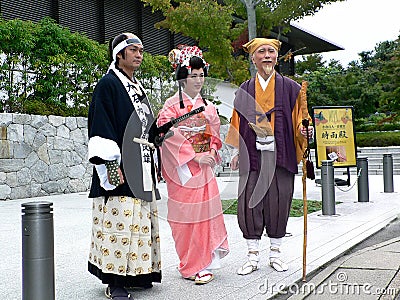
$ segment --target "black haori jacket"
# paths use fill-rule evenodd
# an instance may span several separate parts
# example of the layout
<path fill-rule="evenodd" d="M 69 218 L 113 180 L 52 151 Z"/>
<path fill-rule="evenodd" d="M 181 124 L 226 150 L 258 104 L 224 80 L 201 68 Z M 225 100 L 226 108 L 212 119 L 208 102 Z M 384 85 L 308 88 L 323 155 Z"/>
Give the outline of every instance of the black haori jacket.
<path fill-rule="evenodd" d="M 125 180 L 124 184 L 120 185 L 112 190 L 105 190 L 100 184 L 100 179 L 94 166 L 93 170 L 93 174 L 89 196 L 89 198 L 93 198 L 103 196 L 127 196 L 134 197 L 148 201 L 152 201 L 152 192 L 143 190 L 141 156 L 140 145 L 132 141 L 134 137 L 140 137 L 141 133 L 141 123 L 128 94 L 124 86 L 112 70 L 97 83 L 93 94 L 92 101 L 89 108 L 88 123 L 89 147 L 90 141 L 93 137 L 99 137 L 106 143 L 98 147 L 106 147 L 107 142 L 116 143 L 122 156 L 120 167 L 123 173 Z M 89 157 L 89 161 L 96 165 L 104 164 L 104 160 L 97 156 Z M 154 120 L 151 113 L 146 115 L 149 129 Z M 146 103 L 150 107 L 147 98 L 143 90 L 143 95 L 138 97 L 142 103 Z M 152 158 L 152 179 L 155 187 L 155 177 L 153 155 Z M 156 188 L 156 198 L 161 199 L 158 191 Z M 91 153 L 101 152 L 96 150 Z"/>

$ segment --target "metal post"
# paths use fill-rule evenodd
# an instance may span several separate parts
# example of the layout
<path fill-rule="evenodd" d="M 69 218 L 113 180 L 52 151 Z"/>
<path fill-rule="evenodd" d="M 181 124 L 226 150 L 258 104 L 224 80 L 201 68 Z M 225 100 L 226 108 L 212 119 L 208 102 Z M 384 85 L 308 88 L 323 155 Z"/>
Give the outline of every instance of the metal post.
<path fill-rule="evenodd" d="M 334 174 L 333 161 L 329 160 L 322 160 L 321 163 L 321 177 L 322 199 L 322 215 L 335 215 L 335 204 L 334 181 Z"/>
<path fill-rule="evenodd" d="M 383 162 L 384 190 L 385 194 L 387 192 L 394 192 L 393 183 L 393 161 L 392 154 L 383 154 Z"/>
<path fill-rule="evenodd" d="M 369 202 L 369 193 L 368 172 L 368 158 L 366 157 L 358 157 L 357 160 L 357 174 L 360 174 L 357 181 L 358 185 L 358 202 Z"/>
<path fill-rule="evenodd" d="M 22 300 L 55 300 L 54 262 L 54 233 L 53 224 L 52 203 L 48 202 L 31 202 L 22 204 L 22 283 Z"/>

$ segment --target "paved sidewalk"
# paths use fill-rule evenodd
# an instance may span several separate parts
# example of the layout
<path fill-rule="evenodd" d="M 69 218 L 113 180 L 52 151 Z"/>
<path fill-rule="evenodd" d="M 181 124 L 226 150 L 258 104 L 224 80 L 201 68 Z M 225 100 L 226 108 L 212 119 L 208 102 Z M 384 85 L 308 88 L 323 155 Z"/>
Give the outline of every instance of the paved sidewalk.
<path fill-rule="evenodd" d="M 229 255 L 222 260 L 222 268 L 215 272 L 216 278 L 209 284 L 202 286 L 195 286 L 192 281 L 182 280 L 176 268 L 178 261 L 169 226 L 166 220 L 166 191 L 165 184 L 160 184 L 162 199 L 158 203 L 160 214 L 160 229 L 163 270 L 163 279 L 161 284 L 155 284 L 153 289 L 133 292 L 134 299 L 269 299 L 281 289 L 290 286 L 294 286 L 302 278 L 303 218 L 290 218 L 287 231 L 292 235 L 283 239 L 282 257 L 289 265 L 289 271 L 281 273 L 275 272 L 267 263 L 269 243 L 267 238 L 262 238 L 261 269 L 247 276 L 236 275 L 236 269 L 246 260 L 246 245 L 237 224 L 236 215 L 225 215 L 230 251 Z M 22 290 L 21 253 L 21 204 L 33 201 L 48 201 L 53 203 L 55 235 L 56 300 L 88 299 L 104 299 L 104 286 L 94 277 L 86 271 L 91 229 L 91 202 L 86 193 L 78 193 L 0 202 L 0 244 L 0 256 L 2 260 L 0 271 L 0 293 L 4 299 L 21 299 Z M 308 215 L 307 274 L 312 273 L 384 227 L 400 215 L 400 197 L 396 189 L 400 182 L 400 176 L 394 176 L 395 193 L 383 193 L 383 177 L 379 175 L 369 175 L 369 202 L 358 202 L 357 184 L 347 192 L 348 187 L 335 188 L 335 200 L 343 203 L 336 205 L 336 216 L 323 216 L 320 211 Z M 363 263 L 369 267 L 367 278 L 364 272 L 348 272 L 349 283 L 369 283 L 375 288 L 386 288 L 392 283 L 399 283 L 398 272 L 400 261 L 400 244 L 398 239 L 376 247 L 360 256 L 347 260 L 328 276 L 334 277 L 343 269 Z M 218 179 L 222 199 L 236 198 L 237 184 L 237 177 L 223 177 Z M 311 200 L 321 200 L 321 187 L 315 185 L 314 181 L 307 180 L 307 198 Z M 295 183 L 295 198 L 302 199 L 302 186 L 301 177 L 297 176 Z M 390 253 L 390 260 L 380 259 L 383 252 Z M 347 297 L 338 297 L 333 299 L 351 299 Z M 353 298 L 356 299 L 379 299 L 375 298 Z M 353 175 L 351 183 L 356 179 Z M 386 267 L 379 264 L 386 263 Z M 324 282 L 325 278 L 319 281 Z"/>
<path fill-rule="evenodd" d="M 347 299 L 351 300 L 366 299 L 399 299 L 400 287 L 400 238 L 398 237 L 393 239 L 371 246 L 340 258 L 334 263 L 330 265 L 302 286 L 294 285 L 290 290 L 295 294 L 288 298 L 290 300 L 296 300 L 305 299 L 309 300 L 320 299 L 328 300 L 333 299 Z"/>

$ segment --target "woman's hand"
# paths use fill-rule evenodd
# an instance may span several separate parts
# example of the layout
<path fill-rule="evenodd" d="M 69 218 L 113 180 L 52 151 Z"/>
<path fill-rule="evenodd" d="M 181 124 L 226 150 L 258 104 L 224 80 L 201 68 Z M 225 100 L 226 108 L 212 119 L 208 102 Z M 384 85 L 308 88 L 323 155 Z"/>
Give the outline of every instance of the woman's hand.
<path fill-rule="evenodd" d="M 198 163 L 200 165 L 208 165 L 213 168 L 216 164 L 216 160 L 213 154 L 202 155 L 196 154 L 196 156 L 194 159 L 194 161 Z"/>
<path fill-rule="evenodd" d="M 218 160 L 218 155 L 217 151 L 213 148 L 211 148 L 210 152 L 211 153 L 209 154 L 213 156 L 215 161 L 217 162 Z"/>

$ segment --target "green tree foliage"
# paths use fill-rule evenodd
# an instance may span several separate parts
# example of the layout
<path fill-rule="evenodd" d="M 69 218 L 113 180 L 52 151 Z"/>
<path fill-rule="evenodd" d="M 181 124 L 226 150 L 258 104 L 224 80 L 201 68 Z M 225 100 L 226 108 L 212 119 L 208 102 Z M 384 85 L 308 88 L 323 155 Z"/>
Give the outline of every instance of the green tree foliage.
<path fill-rule="evenodd" d="M 310 54 L 312 55 L 302 56 L 302 60 L 296 62 L 295 66 L 295 70 L 296 74 L 301 74 L 313 72 L 318 70 L 319 69 L 324 67 L 325 63 L 321 54 Z"/>
<path fill-rule="evenodd" d="M 42 114 L 71 115 L 86 115 L 89 101 L 95 84 L 107 67 L 106 60 L 107 51 L 104 45 L 99 44 L 78 33 L 72 33 L 66 28 L 59 26 L 51 18 L 45 18 L 36 24 L 28 21 L 0 19 L 0 52 L 3 53 L 0 68 L 0 75 L 2 79 L 0 85 L 0 90 L 5 91 L 1 98 L 1 104 L 0 111 L 5 112 L 12 112 Z"/>
<path fill-rule="evenodd" d="M 37 23 L 19 20 L 5 20 L 0 18 L 0 112 L 8 112 L 47 115 L 76 116 L 86 116 L 94 87 L 98 81 L 106 73 L 109 63 L 108 49 L 106 45 L 101 45 L 79 33 L 72 33 L 66 28 L 59 26 L 51 18 L 46 18 Z M 174 91 L 173 70 L 166 56 L 155 56 L 145 53 L 142 65 L 136 76 L 141 79 L 147 92 L 154 111 L 158 112 L 165 100 Z"/>
<path fill-rule="evenodd" d="M 364 130 L 367 126 L 365 124 L 373 123 L 370 128 L 374 130 L 378 129 L 393 128 L 399 127 L 399 125 L 393 124 L 398 122 L 398 115 L 400 115 L 400 80 L 398 75 L 400 71 L 400 56 L 399 39 L 392 41 L 388 41 L 377 44 L 374 51 L 367 51 L 361 52 L 359 61 L 352 61 L 345 70 L 338 61 L 332 60 L 328 63 L 324 62 L 319 54 L 315 55 L 303 56 L 301 60 L 296 62 L 296 73 L 303 79 L 309 81 L 308 94 L 308 99 L 309 109 L 313 106 L 330 105 L 349 105 L 353 106 L 356 120 L 356 125 Z M 374 116 L 376 112 L 384 116 L 377 122 L 373 121 L 369 116 Z M 393 125 L 386 125 L 391 122 Z"/>
<path fill-rule="evenodd" d="M 313 106 L 336 106 L 345 105 L 354 106 L 355 118 L 360 118 L 376 111 L 376 106 L 374 102 L 378 91 L 372 88 L 368 83 L 368 74 L 363 71 L 357 66 L 350 67 L 346 70 L 336 61 L 331 61 L 328 67 L 317 67 L 317 69 L 311 72 L 303 74 L 302 78 L 310 83 L 307 91 L 309 109 Z"/>
<path fill-rule="evenodd" d="M 46 18 L 36 24 L 28 21 L 14 20 L 6 21 L 0 18 L 0 112 L 86 116 L 88 107 L 95 84 L 106 71 L 109 63 L 106 45 L 100 45 L 81 34 L 73 33 Z M 350 63 L 347 68 L 343 68 L 338 61 L 324 62 L 319 54 L 303 56 L 301 60 L 296 62 L 296 81 L 306 80 L 309 82 L 308 93 L 309 110 L 312 106 L 329 105 L 354 105 L 357 124 L 371 124 L 370 116 L 375 116 L 377 111 L 382 117 L 377 124 L 382 128 L 396 128 L 400 113 L 400 56 L 399 39 L 378 44 L 374 50 L 360 53 L 360 60 Z M 166 99 L 176 90 L 172 69 L 166 56 L 155 56 L 145 53 L 143 63 L 137 74 L 146 89 L 155 112 L 157 112 Z M 210 74 L 218 78 L 229 78 L 234 83 L 239 83 L 248 78 L 247 59 L 243 56 L 230 55 L 233 53 L 214 52 L 216 39 L 207 47 L 209 33 L 205 32 L 197 37 L 203 41 L 206 59 L 212 64 Z M 233 38 L 240 27 L 227 28 L 225 39 L 230 33 Z M 189 2 L 183 2 L 176 8 L 181 7 L 190 10 Z M 159 5 L 166 4 L 171 8 L 169 1 L 158 0 Z M 216 84 L 211 83 L 207 90 L 212 91 Z M 205 0 L 211 8 L 215 1 Z M 214 26 L 214 34 L 218 36 L 218 26 Z M 231 4 L 229 13 L 237 7 Z M 190 22 L 192 17 L 188 15 Z"/>
<path fill-rule="evenodd" d="M 394 41 L 386 41 L 378 44 L 375 48 L 375 52 L 364 52 L 360 53 L 362 66 L 370 75 L 370 83 L 380 90 L 379 96 L 376 100 L 378 103 L 379 111 L 393 111 L 400 112 L 400 52 L 399 37 Z"/>
<path fill-rule="evenodd" d="M 144 52 L 144 57 L 141 66 L 135 75 L 140 79 L 148 94 L 149 100 L 152 106 L 154 114 L 157 114 L 162 107 L 165 101 L 168 97 L 172 96 L 172 93 L 176 90 L 172 67 L 166 56 L 157 55 L 153 56 L 151 54 Z"/>
<path fill-rule="evenodd" d="M 166 0 L 141 0 L 147 5 L 151 6 L 153 10 L 160 10 L 166 18 L 156 25 L 165 28 L 175 33 L 179 33 L 194 39 L 202 49 L 206 49 L 205 57 L 212 65 L 211 75 L 221 79 L 229 79 L 232 83 L 239 84 L 250 77 L 249 68 L 249 62 L 241 56 L 231 56 L 235 49 L 232 44 L 244 33 L 256 32 L 248 35 L 246 41 L 254 37 L 251 35 L 267 36 L 273 27 L 282 28 L 282 33 L 289 29 L 289 21 L 299 19 L 305 16 L 315 14 L 323 5 L 343 0 L 241 0 L 227 0 L 223 1 L 211 0 L 199 0 L 195 1 L 181 0 L 174 1 Z M 237 68 L 245 69 L 245 72 Z"/>
<path fill-rule="evenodd" d="M 231 41 L 237 38 L 242 31 L 243 25 L 232 26 L 232 16 L 234 12 L 232 5 L 222 5 L 213 0 L 179 1 L 159 0 L 141 0 L 147 5 L 151 5 L 153 11 L 160 9 L 166 18 L 155 26 L 166 28 L 175 33 L 180 33 L 197 41 L 199 47 L 203 49 L 203 54 L 207 62 L 211 63 L 211 68 L 210 75 L 217 78 L 224 79 L 228 79 L 232 81 L 246 79 L 240 69 L 246 68 L 247 62 L 241 58 L 237 60 L 231 55 L 233 51 Z"/>

